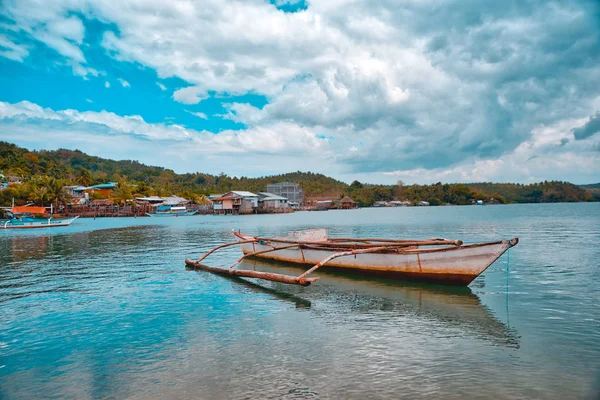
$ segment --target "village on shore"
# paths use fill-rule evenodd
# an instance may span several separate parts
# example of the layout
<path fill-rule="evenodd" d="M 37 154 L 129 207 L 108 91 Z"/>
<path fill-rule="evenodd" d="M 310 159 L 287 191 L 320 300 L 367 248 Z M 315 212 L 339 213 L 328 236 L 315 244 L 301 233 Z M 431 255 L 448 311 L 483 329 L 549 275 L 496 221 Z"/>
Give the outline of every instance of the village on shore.
<path fill-rule="evenodd" d="M 55 212 L 68 217 L 76 216 L 85 218 L 108 217 L 128 217 L 165 215 L 182 211 L 187 215 L 196 214 L 232 215 L 281 213 L 288 213 L 296 211 L 323 211 L 335 209 L 354 209 L 360 205 L 348 196 L 337 199 L 319 198 L 306 198 L 299 184 L 291 182 L 268 184 L 264 192 L 253 193 L 248 191 L 234 190 L 221 194 L 214 194 L 194 199 L 187 199 L 178 195 L 162 196 L 144 196 L 127 199 L 117 199 L 114 195 L 120 184 L 116 182 L 108 182 L 90 186 L 66 186 L 62 188 L 66 196 L 66 204 L 59 204 Z M 429 202 L 421 201 L 414 204 L 409 201 L 375 202 L 374 207 L 393 207 L 417 205 L 428 206 Z M 0 182 L 0 190 L 23 183 L 19 177 L 4 177 Z M 21 212 L 26 212 L 28 205 L 18 207 Z"/>
<path fill-rule="evenodd" d="M 276 213 L 288 213 L 296 211 L 319 211 L 365 207 L 385 207 L 475 205 L 539 202 L 600 201 L 600 191 L 595 184 L 581 187 L 565 182 L 542 182 L 530 185 L 481 183 L 459 184 L 404 185 L 402 181 L 387 186 L 363 184 L 355 181 L 348 185 L 319 174 L 296 172 L 270 178 L 232 178 L 223 173 L 217 176 L 198 174 L 179 175 L 157 169 L 159 175 L 137 175 L 133 178 L 127 177 L 133 172 L 128 170 L 126 176 L 113 172 L 109 180 L 104 172 L 68 169 L 62 174 L 53 169 L 54 175 L 25 173 L 21 167 L 21 174 L 9 173 L 5 175 L 0 172 L 0 218 L 6 218 L 14 206 L 23 207 L 22 213 L 33 214 L 32 206 L 45 207 L 47 212 L 72 217 L 94 218 L 98 217 L 191 215 L 198 214 L 234 215 Z M 106 168 L 112 171 L 112 166 L 121 164 L 108 160 Z M 134 162 L 133 167 L 143 168 Z M 55 164 L 43 164 L 49 168 Z M 73 163 L 80 159 L 70 158 Z"/>
<path fill-rule="evenodd" d="M 253 193 L 248 191 L 234 190 L 221 194 L 214 194 L 193 199 L 187 199 L 178 195 L 162 196 L 147 196 L 133 197 L 129 199 L 116 198 L 115 193 L 119 187 L 119 182 L 107 182 L 90 186 L 67 186 L 63 187 L 65 198 L 69 200 L 57 206 L 55 212 L 68 217 L 76 216 L 85 218 L 108 217 L 120 217 L 164 215 L 182 211 L 187 215 L 196 214 L 235 215 L 275 213 L 288 213 L 301 210 L 311 211 L 315 210 L 344 209 L 358 208 L 358 204 L 347 196 L 340 199 L 305 199 L 303 191 L 297 183 L 285 182 L 269 184 L 264 192 Z M 22 179 L 14 176 L 6 177 L 2 176 L 0 182 L 0 190 L 23 183 Z M 26 212 L 28 205 L 18 207 L 21 212 Z"/>

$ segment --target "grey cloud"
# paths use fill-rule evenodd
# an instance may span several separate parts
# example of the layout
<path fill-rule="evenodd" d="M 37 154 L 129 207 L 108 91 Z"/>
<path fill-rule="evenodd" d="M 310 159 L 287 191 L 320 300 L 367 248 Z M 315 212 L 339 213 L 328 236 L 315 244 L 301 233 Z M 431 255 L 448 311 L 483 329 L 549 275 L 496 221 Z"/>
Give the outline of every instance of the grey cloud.
<path fill-rule="evenodd" d="M 503 157 L 531 139 L 535 128 L 589 116 L 600 94 L 600 5 L 593 1 L 450 0 L 446 2 L 381 0 L 377 2 L 354 0 L 351 7 L 331 7 L 330 2 L 308 2 L 308 9 L 300 15 L 283 15 L 264 1 L 238 2 L 207 0 L 191 13 L 173 6 L 168 2 L 149 2 L 132 7 L 124 0 L 110 7 L 99 1 L 89 4 L 89 15 L 112 22 L 121 29 L 119 37 L 106 33 L 103 43 L 113 55 L 157 69 L 162 77 L 177 76 L 190 84 L 174 97 L 190 105 L 211 93 L 263 93 L 270 102 L 260 110 L 249 105 L 231 105 L 228 116 L 256 130 L 283 122 L 333 137 L 337 148 L 335 160 L 342 168 L 362 172 L 423 168 L 449 168 L 456 164 Z M 573 129 L 576 139 L 589 137 L 598 118 L 597 113 L 584 127 Z M 567 152 L 577 144 L 553 141 L 552 151 Z"/>
<path fill-rule="evenodd" d="M 426 93 L 433 86 L 408 82 L 406 86 L 411 92 L 410 105 L 393 111 L 410 115 L 418 129 L 390 128 L 376 135 L 371 146 L 341 158 L 358 171 L 374 171 L 393 168 L 446 167 L 466 159 L 497 157 L 512 151 L 531 137 L 532 128 L 543 125 L 550 125 L 564 119 L 580 118 L 600 92 L 600 25 L 598 21 L 598 3 L 573 1 L 559 5 L 545 2 L 476 2 L 439 3 L 428 11 L 429 4 L 413 3 L 409 8 L 394 7 L 390 19 L 401 20 L 410 27 L 410 37 L 430 37 L 425 46 L 433 66 L 449 75 L 456 83 L 434 93 Z M 404 145 L 388 147 L 381 145 L 403 136 L 430 138 L 425 142 L 403 141 Z"/>
<path fill-rule="evenodd" d="M 600 131 L 600 112 L 597 112 L 595 115 L 591 116 L 589 120 L 582 126 L 574 129 L 572 131 L 574 135 L 576 140 L 582 140 L 592 136 Z"/>
<path fill-rule="evenodd" d="M 434 52 L 439 51 L 443 49 L 448 45 L 448 41 L 446 37 L 441 35 L 435 37 L 431 39 L 427 45 L 427 50 L 431 52 Z"/>

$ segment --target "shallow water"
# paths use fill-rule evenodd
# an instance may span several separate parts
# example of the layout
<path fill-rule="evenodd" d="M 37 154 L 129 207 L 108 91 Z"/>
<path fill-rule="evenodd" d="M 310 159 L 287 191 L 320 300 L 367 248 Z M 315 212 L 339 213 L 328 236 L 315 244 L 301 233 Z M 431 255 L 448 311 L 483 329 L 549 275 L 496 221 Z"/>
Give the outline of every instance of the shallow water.
<path fill-rule="evenodd" d="M 595 398 L 598 392 L 600 360 L 600 245 L 600 204 L 572 204 L 401 208 L 297 213 L 282 215 L 77 220 L 70 228 L 0 232 L 0 398 L 17 399 L 44 398 L 331 398 L 335 399 L 392 398 Z M 215 245 L 231 240 L 231 229 L 267 236 L 313 227 L 328 227 L 331 236 L 424 238 L 444 237 L 472 242 L 519 236 L 520 242 L 466 289 L 360 278 L 324 273 L 316 284 L 306 288 L 261 281 L 234 279 L 184 269 L 184 258 L 197 257 Z M 227 266 L 240 256 L 239 249 L 230 248 L 208 259 L 210 265 Z M 248 260 L 241 267 L 296 272 L 298 268 Z"/>

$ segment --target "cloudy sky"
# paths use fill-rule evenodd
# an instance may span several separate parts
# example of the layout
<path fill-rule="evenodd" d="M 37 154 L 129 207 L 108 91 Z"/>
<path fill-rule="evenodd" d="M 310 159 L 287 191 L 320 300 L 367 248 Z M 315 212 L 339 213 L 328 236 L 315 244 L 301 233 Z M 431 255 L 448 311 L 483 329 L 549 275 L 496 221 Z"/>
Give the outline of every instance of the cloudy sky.
<path fill-rule="evenodd" d="M 358 180 L 375 183 L 392 183 L 399 179 L 409 183 L 496 181 L 526 182 L 555 179 L 583 183 L 600 182 L 600 4 L 595 0 L 565 1 L 405 0 L 204 0 L 194 1 L 132 0 L 0 0 L 0 139 L 32 149 L 76 148 L 91 154 L 114 159 L 134 159 L 184 172 L 226 173 L 239 176 L 258 176 L 299 170 L 319 172 L 347 181 Z"/>

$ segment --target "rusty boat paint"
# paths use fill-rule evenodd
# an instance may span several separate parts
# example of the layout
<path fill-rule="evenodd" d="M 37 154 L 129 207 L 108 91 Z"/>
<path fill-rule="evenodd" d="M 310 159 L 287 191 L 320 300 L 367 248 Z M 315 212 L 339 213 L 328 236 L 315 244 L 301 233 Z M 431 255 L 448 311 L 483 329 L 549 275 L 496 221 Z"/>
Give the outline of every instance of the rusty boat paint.
<path fill-rule="evenodd" d="M 438 247 L 421 247 L 417 246 L 374 253 L 347 255 L 332 260 L 322 267 L 323 269 L 362 275 L 368 275 L 385 278 L 428 282 L 460 286 L 467 286 L 509 249 L 518 243 L 518 238 L 485 243 Z M 254 255 L 252 257 L 313 266 L 329 256 L 339 251 L 331 248 L 319 248 L 319 245 L 290 248 L 290 242 L 285 238 L 274 238 L 252 242 L 254 237 L 235 232 L 234 234 L 238 240 L 248 242 L 239 244 L 245 255 L 253 253 L 286 247 L 281 249 Z M 336 243 L 325 238 L 320 242 L 329 245 Z"/>

